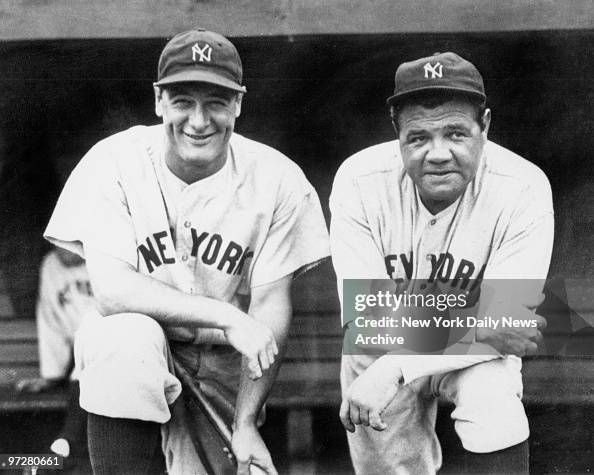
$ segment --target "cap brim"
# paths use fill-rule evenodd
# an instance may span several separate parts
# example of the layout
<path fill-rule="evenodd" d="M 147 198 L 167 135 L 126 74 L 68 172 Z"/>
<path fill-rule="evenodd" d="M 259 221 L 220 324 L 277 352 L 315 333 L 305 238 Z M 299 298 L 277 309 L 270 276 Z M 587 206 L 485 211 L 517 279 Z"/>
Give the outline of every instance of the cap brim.
<path fill-rule="evenodd" d="M 437 86 L 433 85 L 431 86 L 427 86 L 406 91 L 389 97 L 386 101 L 388 105 L 395 105 L 407 98 L 422 92 L 436 91 L 439 92 L 449 92 L 462 94 L 472 96 L 480 99 L 484 104 L 486 101 L 486 95 L 473 90 L 444 86 Z"/>
<path fill-rule="evenodd" d="M 193 70 L 195 71 L 184 71 L 166 77 L 154 83 L 155 86 L 161 86 L 171 84 L 186 82 L 202 82 L 216 85 L 239 92 L 246 93 L 247 91 L 246 87 L 213 72 L 207 71 Z"/>

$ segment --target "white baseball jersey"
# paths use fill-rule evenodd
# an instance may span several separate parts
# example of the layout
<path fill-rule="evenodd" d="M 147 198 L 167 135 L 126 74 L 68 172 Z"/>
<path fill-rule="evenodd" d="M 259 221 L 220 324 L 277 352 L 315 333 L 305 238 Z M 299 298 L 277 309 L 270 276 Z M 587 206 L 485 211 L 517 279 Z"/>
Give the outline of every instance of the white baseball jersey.
<path fill-rule="evenodd" d="M 333 260 L 338 280 L 338 290 L 342 294 L 342 279 L 390 279 L 405 283 L 413 279 L 437 279 L 459 288 L 466 279 L 542 279 L 546 278 L 551 255 L 553 239 L 553 210 L 550 186 L 546 177 L 536 166 L 493 142 L 487 142 L 475 177 L 458 200 L 434 216 L 423 205 L 413 182 L 404 169 L 398 141 L 392 141 L 365 149 L 344 162 L 336 175 L 330 200 L 332 214 L 331 229 L 331 244 Z M 491 358 L 476 356 L 420 356 L 403 358 L 402 370 L 406 383 L 418 377 L 461 368 Z"/>
<path fill-rule="evenodd" d="M 298 273 L 329 254 L 327 231 L 317 194 L 298 166 L 276 150 L 236 134 L 231 137 L 228 158 L 222 169 L 211 176 L 189 185 L 171 173 L 163 160 L 165 138 L 163 125 L 147 127 L 138 126 L 105 139 L 93 147 L 75 168 L 63 190 L 45 233 L 45 238 L 83 256 L 83 247 L 93 248 L 129 263 L 140 272 L 169 284 L 187 293 L 205 296 L 231 303 L 241 308 L 241 295 L 249 295 L 251 288 L 272 282 L 292 273 Z M 165 328 L 168 337 L 191 342 L 197 338 L 197 332 L 186 328 Z"/>
<path fill-rule="evenodd" d="M 67 266 L 60 259 L 56 251 L 51 251 L 44 257 L 40 270 L 40 278 L 39 291 L 36 313 L 41 377 L 49 379 L 58 379 L 67 377 L 72 365 L 72 351 L 75 333 L 84 318 L 88 316 L 97 314 L 88 274 L 85 264 Z"/>

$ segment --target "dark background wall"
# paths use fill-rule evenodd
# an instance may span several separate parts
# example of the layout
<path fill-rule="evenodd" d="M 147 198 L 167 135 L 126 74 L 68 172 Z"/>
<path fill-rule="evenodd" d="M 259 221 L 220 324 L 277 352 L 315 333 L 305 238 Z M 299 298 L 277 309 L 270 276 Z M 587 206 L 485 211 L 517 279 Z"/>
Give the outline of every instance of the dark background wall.
<path fill-rule="evenodd" d="M 475 63 L 484 76 L 493 118 L 490 137 L 540 166 L 548 176 L 553 188 L 557 220 L 557 237 L 551 274 L 573 277 L 592 277 L 594 269 L 594 204 L 592 116 L 594 64 L 594 31 L 588 30 L 528 32 L 367 34 L 361 35 L 315 35 L 233 38 L 244 61 L 244 76 L 248 90 L 237 131 L 273 146 L 297 161 L 319 192 L 326 214 L 328 197 L 334 172 L 346 157 L 366 146 L 394 138 L 384 100 L 391 93 L 394 69 L 400 62 L 435 52 L 453 50 Z M 0 177 L 0 272 L 11 295 L 15 313 L 32 316 L 39 259 L 46 246 L 40 236 L 59 191 L 61 181 L 91 145 L 107 135 L 137 123 L 155 123 L 151 83 L 155 80 L 157 59 L 166 39 L 134 39 L 91 39 L 7 41 L 0 44 L 0 64 L 2 92 L 0 99 L 1 153 L 3 168 Z"/>

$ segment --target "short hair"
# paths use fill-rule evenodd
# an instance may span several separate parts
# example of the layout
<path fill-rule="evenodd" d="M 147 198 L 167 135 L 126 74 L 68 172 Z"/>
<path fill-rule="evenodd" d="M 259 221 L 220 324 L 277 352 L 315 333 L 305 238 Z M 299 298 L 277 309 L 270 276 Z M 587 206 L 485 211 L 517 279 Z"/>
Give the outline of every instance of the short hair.
<path fill-rule="evenodd" d="M 196 84 L 202 84 L 213 87 L 218 88 L 222 90 L 226 90 L 230 92 L 230 94 L 234 95 L 238 98 L 243 93 L 220 85 L 197 81 L 188 81 L 186 82 L 170 83 L 154 86 L 160 89 L 161 94 L 166 91 L 170 94 L 175 92 L 184 87 L 195 87 Z"/>
<path fill-rule="evenodd" d="M 486 103 L 479 98 L 473 95 L 455 92 L 431 91 L 424 91 L 406 97 L 396 104 L 390 106 L 390 116 L 396 130 L 399 131 L 398 117 L 400 113 L 405 107 L 417 105 L 429 109 L 433 109 L 447 102 L 457 100 L 461 100 L 470 104 L 474 109 L 474 117 L 481 130 L 484 130 L 486 126 L 483 119 L 484 113 L 487 108 Z"/>

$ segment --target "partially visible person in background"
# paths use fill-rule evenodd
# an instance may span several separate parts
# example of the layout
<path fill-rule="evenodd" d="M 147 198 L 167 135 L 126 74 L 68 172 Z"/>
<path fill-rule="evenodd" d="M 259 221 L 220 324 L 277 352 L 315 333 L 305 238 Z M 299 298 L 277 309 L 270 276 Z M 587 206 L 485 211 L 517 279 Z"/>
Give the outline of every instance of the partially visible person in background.
<path fill-rule="evenodd" d="M 86 445 L 86 414 L 80 407 L 78 401 L 79 390 L 76 376 L 73 372 L 73 355 L 74 335 L 84 318 L 92 318 L 97 314 L 85 261 L 79 256 L 61 248 L 55 248 L 44 257 L 40 271 L 39 291 L 36 309 L 36 318 L 39 349 L 40 377 L 19 380 L 16 384 L 16 390 L 23 392 L 38 393 L 60 387 L 69 387 L 70 399 L 64 425 L 58 436 L 51 445 L 50 451 L 68 458 L 74 446 L 83 450 Z"/>

